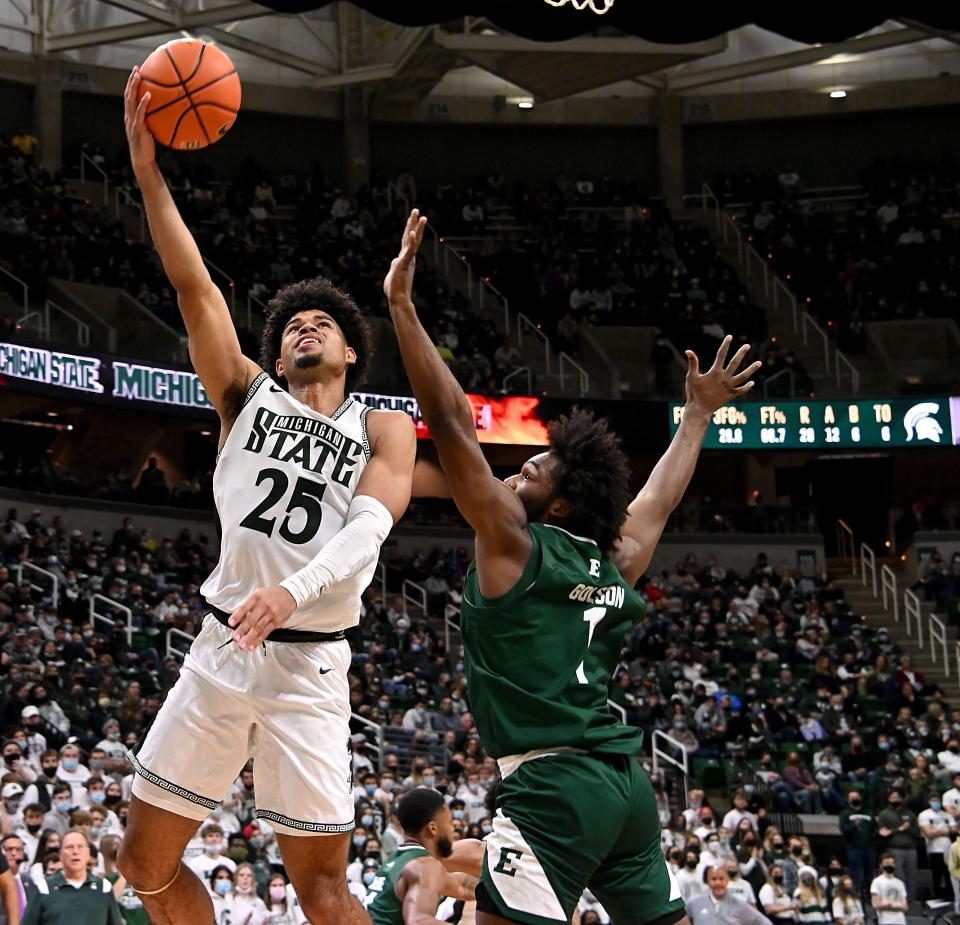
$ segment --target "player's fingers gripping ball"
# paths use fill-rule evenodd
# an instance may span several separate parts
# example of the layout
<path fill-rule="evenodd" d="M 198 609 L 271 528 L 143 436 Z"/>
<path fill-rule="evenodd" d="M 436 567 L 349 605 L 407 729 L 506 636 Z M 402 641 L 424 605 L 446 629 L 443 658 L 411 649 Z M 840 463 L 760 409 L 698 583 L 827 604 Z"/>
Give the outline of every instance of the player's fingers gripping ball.
<path fill-rule="evenodd" d="M 241 102 L 241 85 L 235 66 L 227 54 L 218 47 L 197 39 L 178 39 L 164 44 L 151 53 L 139 70 L 138 104 L 146 92 L 151 93 L 144 123 L 158 143 L 177 149 L 187 150 L 204 148 L 223 137 L 235 121 Z"/>

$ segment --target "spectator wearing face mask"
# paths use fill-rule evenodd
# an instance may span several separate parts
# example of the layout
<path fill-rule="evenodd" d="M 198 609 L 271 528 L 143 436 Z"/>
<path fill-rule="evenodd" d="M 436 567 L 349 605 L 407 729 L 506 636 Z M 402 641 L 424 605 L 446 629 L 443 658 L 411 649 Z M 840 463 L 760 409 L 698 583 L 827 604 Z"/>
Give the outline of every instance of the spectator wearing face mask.
<path fill-rule="evenodd" d="M 283 874 L 278 873 L 271 876 L 267 882 L 266 903 L 268 916 L 261 920 L 262 925 L 304 925 L 307 921 L 306 917 L 302 910 Z"/>
<path fill-rule="evenodd" d="M 35 782 L 25 788 L 24 800 L 25 804 L 40 803 L 44 808 L 44 812 L 49 811 L 51 804 L 53 789 L 58 780 L 57 776 L 59 763 L 59 757 L 57 752 L 52 749 L 48 749 L 41 754 L 39 773 Z"/>
<path fill-rule="evenodd" d="M 700 861 L 698 854 L 694 851 L 687 851 L 684 855 L 684 862 L 683 866 L 676 875 L 677 884 L 684 902 L 687 903 L 696 896 L 707 891 L 699 865 Z"/>
<path fill-rule="evenodd" d="M 796 906 L 790 892 L 786 889 L 784 881 L 784 871 L 782 865 L 778 863 L 770 865 L 766 884 L 761 889 L 759 895 L 759 902 L 764 912 L 774 925 L 795 925 L 797 918 Z"/>
<path fill-rule="evenodd" d="M 482 785 L 478 773 L 471 772 L 467 774 L 466 779 L 456 792 L 456 798 L 463 801 L 466 812 L 466 819 L 468 823 L 478 823 L 489 813 L 486 806 L 487 788 Z"/>
<path fill-rule="evenodd" d="M 728 860 L 725 864 L 729 881 L 727 894 L 755 908 L 757 904 L 757 898 L 753 888 L 749 881 L 742 877 L 739 865 L 735 860 Z"/>
<path fill-rule="evenodd" d="M 223 829 L 218 825 L 210 824 L 205 826 L 201 833 L 203 844 L 203 853 L 186 861 L 188 867 L 202 879 L 206 879 L 217 867 L 223 866 L 232 874 L 237 868 L 236 864 L 226 853 L 226 845 Z"/>
<path fill-rule="evenodd" d="M 96 747 L 104 752 L 106 759 L 106 772 L 119 774 L 127 774 L 133 769 L 127 758 L 127 747 L 122 741 L 121 725 L 117 719 L 111 717 L 106 719 L 102 726 L 103 738 Z"/>
<path fill-rule="evenodd" d="M 722 826 L 734 831 L 738 829 L 743 818 L 749 820 L 755 830 L 758 825 L 758 816 L 748 809 L 749 798 L 747 793 L 743 790 L 737 790 L 733 795 L 733 807 L 723 816 Z"/>
<path fill-rule="evenodd" d="M 886 851 L 894 859 L 897 877 L 904 882 L 908 896 L 915 896 L 917 887 L 918 845 L 921 835 L 918 818 L 904 803 L 902 790 L 894 789 L 889 792 L 886 807 L 877 815 L 879 837 L 886 839 Z"/>
<path fill-rule="evenodd" d="M 75 744 L 69 743 L 60 748 L 60 761 L 57 773 L 57 777 L 71 786 L 74 805 L 82 805 L 85 795 L 85 785 L 91 774 L 89 768 L 80 762 L 80 748 Z"/>
<path fill-rule="evenodd" d="M 886 853 L 881 859 L 881 874 L 872 881 L 870 891 L 872 907 L 876 910 L 878 925 L 906 925 L 906 912 L 908 908 L 908 899 L 905 885 L 895 874 L 895 866 L 894 859 Z"/>
<path fill-rule="evenodd" d="M 840 814 L 839 825 L 846 844 L 848 865 L 858 890 L 864 892 L 873 874 L 876 862 L 875 846 L 877 834 L 877 824 L 875 818 L 863 808 L 863 802 L 860 792 L 855 790 L 848 793 L 848 805 Z"/>
<path fill-rule="evenodd" d="M 215 922 L 219 923 L 224 921 L 224 914 L 229 915 L 229 903 L 233 896 L 233 871 L 221 863 L 209 872 L 209 886 L 214 909 Z"/>
<path fill-rule="evenodd" d="M 831 912 L 827 898 L 818 880 L 817 873 L 813 867 L 803 864 L 799 869 L 799 884 L 793 895 L 797 908 L 798 921 L 803 925 L 821 925 L 831 920 Z"/>
<path fill-rule="evenodd" d="M 267 911 L 266 905 L 256 892 L 256 876 L 254 868 L 251 864 L 245 863 L 238 866 L 234 875 L 233 896 L 224 903 L 230 918 L 223 920 L 233 923 L 261 923 Z"/>
<path fill-rule="evenodd" d="M 953 899 L 946 862 L 946 856 L 950 848 L 952 837 L 956 830 L 956 826 L 950 814 L 943 810 L 939 794 L 933 792 L 928 799 L 928 809 L 922 811 L 918 816 L 918 822 L 924 838 L 931 877 L 931 888 L 934 898 Z"/>
<path fill-rule="evenodd" d="M 944 792 L 942 798 L 943 809 L 947 811 L 954 820 L 955 824 L 960 826 L 960 771 L 952 775 L 953 787 Z"/>
<path fill-rule="evenodd" d="M 770 920 L 757 910 L 731 895 L 729 891 L 729 878 L 725 866 L 712 866 L 707 872 L 707 881 L 708 891 L 696 896 L 687 903 L 687 914 L 694 925 L 731 925 L 736 922 L 740 925 L 770 925 Z"/>
<path fill-rule="evenodd" d="M 23 814 L 21 810 L 22 799 L 24 791 L 22 786 L 14 781 L 4 785 L 0 791 L 1 802 L 0 803 L 0 834 L 5 835 L 11 834 L 23 824 Z"/>
<path fill-rule="evenodd" d="M 49 829 L 61 836 L 69 829 L 69 817 L 74 805 L 72 787 L 67 783 L 59 783 L 54 786 L 51 804 L 51 809 L 44 817 L 41 831 Z M 35 860 L 39 861 L 43 859 L 38 850 Z"/>
<path fill-rule="evenodd" d="M 832 905 L 833 918 L 836 925 L 865 925 L 865 917 L 863 905 L 858 895 L 853 879 L 848 875 L 843 875 L 840 880 Z"/>

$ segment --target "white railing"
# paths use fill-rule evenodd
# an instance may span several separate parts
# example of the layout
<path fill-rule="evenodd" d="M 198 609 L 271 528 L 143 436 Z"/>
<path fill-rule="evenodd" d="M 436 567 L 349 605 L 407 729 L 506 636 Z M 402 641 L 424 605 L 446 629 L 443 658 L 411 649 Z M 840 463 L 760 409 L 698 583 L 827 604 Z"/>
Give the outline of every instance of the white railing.
<path fill-rule="evenodd" d="M 40 340 L 45 340 L 49 339 L 48 321 L 48 314 L 38 311 L 30 311 L 16 321 L 16 329 L 32 333 L 32 326 L 36 324 L 36 337 Z"/>
<path fill-rule="evenodd" d="M 427 600 L 427 593 L 424 587 L 419 584 L 408 579 L 404 579 L 401 588 L 401 593 L 403 598 L 405 610 L 408 604 L 417 607 L 421 612 L 423 618 L 426 618 L 428 613 Z"/>
<path fill-rule="evenodd" d="M 101 175 L 103 187 L 103 207 L 109 207 L 109 176 L 105 170 L 85 152 L 81 152 L 80 165 L 80 180 L 86 181 L 86 165 L 88 164 Z"/>
<path fill-rule="evenodd" d="M 838 519 L 837 524 L 837 545 L 839 558 L 844 561 L 849 561 L 852 572 L 855 577 L 857 573 L 857 565 L 855 551 L 854 535 L 851 527 L 843 519 Z"/>
<path fill-rule="evenodd" d="M 947 629 L 945 624 L 939 617 L 931 613 L 928 619 L 928 624 L 931 659 L 935 664 L 938 660 L 937 648 L 940 650 L 944 669 L 944 673 L 948 678 L 950 674 L 948 651 Z"/>
<path fill-rule="evenodd" d="M 860 552 L 861 577 L 863 586 L 867 587 L 868 571 L 872 584 L 872 592 L 875 599 L 878 595 L 878 585 L 875 552 L 865 543 L 861 543 Z"/>
<path fill-rule="evenodd" d="M 764 295 L 771 298 L 774 309 L 778 308 L 780 298 L 785 297 L 790 305 L 793 334 L 801 336 L 804 347 L 809 344 L 811 330 L 821 339 L 823 350 L 824 372 L 829 375 L 833 364 L 838 385 L 842 384 L 840 366 L 841 362 L 848 370 L 853 394 L 858 394 L 860 385 L 859 373 L 852 364 L 832 343 L 827 334 L 806 310 L 799 306 L 795 296 L 785 284 L 769 267 L 768 260 L 772 258 L 772 253 L 766 259 L 752 246 L 733 216 L 724 209 L 708 184 L 703 182 L 701 189 L 701 209 L 705 212 L 712 208 L 714 224 L 724 244 L 728 242 L 729 230 L 732 226 L 738 253 L 738 262 L 748 277 L 752 277 L 755 264 L 761 269 Z"/>
<path fill-rule="evenodd" d="M 99 593 L 94 593 L 89 600 L 89 615 L 91 623 L 94 624 L 98 621 L 109 625 L 112 634 L 118 622 L 124 625 L 127 644 L 132 646 L 133 625 L 131 609 Z M 97 601 L 101 602 L 122 615 L 124 619 L 120 620 L 106 614 L 100 613 L 97 609 Z"/>
<path fill-rule="evenodd" d="M 881 568 L 882 602 L 884 610 L 889 610 L 892 603 L 894 622 L 899 624 L 899 593 L 896 575 L 888 565 L 884 564 Z"/>
<path fill-rule="evenodd" d="M 517 348 L 522 347 L 523 341 L 523 334 L 525 329 L 530 331 L 540 338 L 544 346 L 544 351 L 546 371 L 548 375 L 551 373 L 551 350 L 549 338 L 543 332 L 529 317 L 522 313 L 518 313 L 516 317 L 517 325 Z"/>
<path fill-rule="evenodd" d="M 29 314 L 29 288 L 26 282 L 8 270 L 0 266 L 0 272 L 15 282 L 22 290 L 22 307 L 25 315 Z"/>
<path fill-rule="evenodd" d="M 444 632 L 445 650 L 447 654 L 447 658 L 451 659 L 451 632 L 455 633 L 459 637 L 461 633 L 460 624 L 460 609 L 454 603 L 448 603 L 445 608 L 444 613 Z"/>
<path fill-rule="evenodd" d="M 128 206 L 133 208 L 138 212 L 139 226 L 139 238 L 140 242 L 146 242 L 146 214 L 143 205 L 134 198 L 126 187 L 116 187 L 114 197 L 114 213 L 117 220 L 121 221 L 121 210 L 122 206 Z"/>
<path fill-rule="evenodd" d="M 258 308 L 261 315 L 265 315 L 268 309 L 267 304 L 252 292 L 248 291 L 246 301 L 246 326 L 248 331 L 253 331 L 253 327 L 252 320 L 254 316 L 254 305 Z"/>
<path fill-rule="evenodd" d="M 373 580 L 371 584 L 375 583 L 379 584 L 382 604 L 387 607 L 387 571 L 385 563 L 381 561 L 377 564 L 374 574 Z"/>
<path fill-rule="evenodd" d="M 65 317 L 75 325 L 77 342 L 80 346 L 88 347 L 90 343 L 90 328 L 88 324 L 58 304 L 48 299 L 44 304 L 46 334 L 49 339 L 51 335 L 52 328 L 51 315 L 55 312 Z"/>
<path fill-rule="evenodd" d="M 661 763 L 669 765 L 680 771 L 682 775 L 684 794 L 684 805 L 687 806 L 687 799 L 689 780 L 689 757 L 687 751 L 680 742 L 658 729 L 653 731 L 652 742 L 652 753 L 654 774 L 659 773 Z M 662 748 L 660 744 L 661 740 L 667 746 L 680 753 L 680 759 Z"/>
<path fill-rule="evenodd" d="M 569 355 L 565 352 L 559 352 L 559 367 L 560 387 L 564 389 L 566 376 L 575 374 L 571 372 L 565 372 L 565 365 L 573 366 L 579 378 L 579 387 L 580 397 L 584 397 L 589 393 L 590 381 L 589 375 L 586 370 Z"/>
<path fill-rule="evenodd" d="M 57 575 L 28 561 L 24 560 L 18 563 L 16 568 L 17 584 L 21 585 L 24 581 L 24 571 L 27 570 L 27 580 L 32 590 L 46 594 L 47 588 L 34 582 L 29 576 L 34 575 L 41 577 L 50 582 L 50 591 L 53 609 L 57 610 L 59 598 L 59 580 Z"/>
<path fill-rule="evenodd" d="M 230 316 L 235 319 L 236 305 L 236 287 L 234 279 L 221 268 L 205 257 L 203 257 L 203 262 L 219 276 L 225 281 L 228 295 Z"/>
<path fill-rule="evenodd" d="M 912 635 L 914 631 L 911 627 L 911 622 L 914 625 L 919 645 L 922 649 L 924 645 L 924 635 L 922 617 L 922 610 L 919 598 L 910 590 L 905 590 L 903 596 L 905 616 L 905 627 L 908 635 Z"/>
<path fill-rule="evenodd" d="M 367 744 L 376 754 L 377 759 L 376 763 L 378 771 L 381 769 L 384 752 L 384 738 L 383 727 L 360 715 L 355 713 L 351 713 L 351 723 L 356 723 L 373 731 L 375 742 L 371 742 L 367 736 Z"/>
<path fill-rule="evenodd" d="M 526 381 L 526 394 L 532 394 L 532 376 L 529 368 L 525 366 L 517 369 L 505 376 L 503 380 L 502 385 L 504 392 L 509 392 L 508 384 L 511 380 L 523 376 Z"/>
<path fill-rule="evenodd" d="M 185 656 L 185 652 L 174 644 L 173 640 L 178 639 L 185 640 L 188 644 L 188 648 L 193 643 L 195 636 L 175 627 L 171 627 L 167 631 L 165 645 L 165 658 L 170 657 L 174 657 L 182 660 Z"/>
<path fill-rule="evenodd" d="M 770 384 L 783 377 L 787 377 L 789 384 L 789 394 L 790 398 L 794 398 L 796 394 L 795 375 L 794 371 L 788 368 L 784 368 L 769 378 L 764 379 L 762 386 L 762 393 L 764 398 L 768 398 L 768 391 Z"/>
<path fill-rule="evenodd" d="M 627 721 L 627 713 L 626 709 L 609 698 L 607 704 L 617 715 L 624 725 L 629 725 Z"/>

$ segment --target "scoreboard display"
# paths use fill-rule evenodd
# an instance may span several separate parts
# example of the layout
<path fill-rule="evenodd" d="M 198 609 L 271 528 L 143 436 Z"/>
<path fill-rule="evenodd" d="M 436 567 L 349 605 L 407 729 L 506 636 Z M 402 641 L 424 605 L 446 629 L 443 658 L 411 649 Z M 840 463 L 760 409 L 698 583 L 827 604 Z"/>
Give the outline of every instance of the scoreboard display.
<path fill-rule="evenodd" d="M 715 413 L 704 443 L 704 449 L 747 449 L 752 450 L 785 449 L 799 450 L 808 449 L 904 448 L 931 446 L 949 446 L 960 441 L 960 425 L 956 412 L 960 399 L 939 397 L 926 399 L 908 398 L 859 400 L 755 401 L 726 405 Z M 683 418 L 683 404 L 671 403 L 669 411 L 672 437 Z M 953 425 L 951 421 L 951 404 L 955 409 Z"/>

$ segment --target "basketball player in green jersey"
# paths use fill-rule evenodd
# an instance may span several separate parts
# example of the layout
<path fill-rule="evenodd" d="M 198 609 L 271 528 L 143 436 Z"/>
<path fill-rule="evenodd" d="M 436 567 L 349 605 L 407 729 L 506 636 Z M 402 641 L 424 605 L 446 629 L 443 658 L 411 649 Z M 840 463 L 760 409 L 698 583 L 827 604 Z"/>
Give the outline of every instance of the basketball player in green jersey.
<path fill-rule="evenodd" d="M 467 900 L 473 900 L 476 878 L 465 873 L 448 872 L 440 861 L 451 858 L 453 851 L 453 833 L 452 816 L 441 793 L 433 789 L 420 787 L 408 792 L 398 803 L 397 815 L 404 833 L 404 841 L 378 871 L 378 875 L 369 888 L 365 903 L 373 925 L 441 925 L 435 917 L 439 905 L 444 897 Z M 462 849 L 483 845 L 476 840 L 469 839 L 469 845 L 457 843 Z"/>
<path fill-rule="evenodd" d="M 724 403 L 750 390 L 757 362 L 740 371 L 749 347 L 743 347 L 726 363 L 731 338 L 725 338 L 712 367 L 701 375 L 696 355 L 689 350 L 683 423 L 639 494 L 630 501 L 628 461 L 605 423 L 580 410 L 550 425 L 550 449 L 525 463 L 519 474 L 497 481 L 481 451 L 470 405 L 417 318 L 412 293 L 415 257 L 426 223 L 415 209 L 409 217 L 400 251 L 383 283 L 405 367 L 460 512 L 476 531 L 476 557 L 465 584 L 461 613 L 470 702 L 484 747 L 498 761 L 503 779 L 477 891 L 478 925 L 567 923 L 584 888 L 588 886 L 618 925 L 672 925 L 685 920 L 684 904 L 660 848 L 660 831 L 653 791 L 636 758 L 643 733 L 615 719 L 607 704 L 609 680 L 618 662 L 625 632 L 644 615 L 644 602 L 632 587 L 644 573 L 667 520 L 689 485 L 710 418 Z"/>

